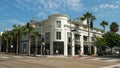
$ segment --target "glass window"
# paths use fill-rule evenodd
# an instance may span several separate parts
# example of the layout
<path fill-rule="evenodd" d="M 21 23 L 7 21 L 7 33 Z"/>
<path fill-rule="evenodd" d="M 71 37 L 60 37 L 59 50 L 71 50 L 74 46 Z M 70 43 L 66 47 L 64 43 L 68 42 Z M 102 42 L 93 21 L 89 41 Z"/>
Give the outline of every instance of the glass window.
<path fill-rule="evenodd" d="M 87 41 L 87 36 L 83 36 L 83 40 L 86 41 Z"/>
<path fill-rule="evenodd" d="M 61 32 L 56 32 L 56 39 L 61 39 Z"/>
<path fill-rule="evenodd" d="M 45 35 L 45 41 L 46 43 L 50 43 L 50 32 L 46 32 Z"/>
<path fill-rule="evenodd" d="M 68 42 L 69 43 L 71 43 L 71 33 L 69 32 L 67 32 Z"/>
<path fill-rule="evenodd" d="M 61 21 L 56 21 L 56 28 L 61 28 Z"/>

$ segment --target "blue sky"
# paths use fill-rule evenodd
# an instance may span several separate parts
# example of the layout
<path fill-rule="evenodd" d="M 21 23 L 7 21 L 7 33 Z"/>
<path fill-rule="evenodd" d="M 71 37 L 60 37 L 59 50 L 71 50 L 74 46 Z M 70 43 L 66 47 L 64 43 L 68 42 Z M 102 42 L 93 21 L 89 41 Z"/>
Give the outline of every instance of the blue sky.
<path fill-rule="evenodd" d="M 103 28 L 100 26 L 100 22 L 104 20 L 109 22 L 109 24 L 114 21 L 118 23 L 120 26 L 120 0 L 0 0 L 0 31 L 3 31 L 7 29 L 11 29 L 13 24 L 25 24 L 31 19 L 33 18 L 31 17 L 37 18 L 35 19 L 40 20 L 47 19 L 48 16 L 55 13 L 55 14 L 58 13 L 66 14 L 68 15 L 73 19 L 77 18 L 77 17 L 81 16 L 87 12 L 91 12 L 97 19 L 94 22 L 94 26 L 99 28 Z M 109 30 L 109 27 L 106 29 Z"/>

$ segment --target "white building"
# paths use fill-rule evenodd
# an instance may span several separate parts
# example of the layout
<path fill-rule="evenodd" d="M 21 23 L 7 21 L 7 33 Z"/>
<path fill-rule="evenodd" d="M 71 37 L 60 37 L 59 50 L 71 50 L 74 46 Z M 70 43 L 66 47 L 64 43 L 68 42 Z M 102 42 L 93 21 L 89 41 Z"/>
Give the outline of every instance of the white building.
<path fill-rule="evenodd" d="M 36 25 L 40 25 L 38 26 L 43 28 L 39 31 L 40 35 L 41 33 L 44 34 L 45 38 L 44 41 L 45 39 L 44 45 L 46 46 L 41 46 L 41 44 L 39 40 L 40 40 L 39 35 L 37 39 L 38 39 L 37 52 L 39 54 L 45 49 L 47 53 L 47 54 L 51 55 L 55 55 L 56 53 L 57 51 L 58 53 L 58 55 L 65 55 L 63 56 L 73 55 L 71 56 L 77 55 L 79 50 L 81 50 L 83 54 L 88 54 L 89 52 L 90 51 L 96 53 L 96 47 L 94 45 L 94 40 L 93 40 L 95 36 L 102 36 L 102 30 L 98 29 L 99 28 L 94 28 L 90 29 L 90 40 L 88 43 L 88 28 L 86 22 L 87 21 L 82 22 L 76 21 L 71 21 L 69 16 L 68 15 L 60 14 L 52 14 L 54 15 L 50 15 L 47 20 L 44 20 L 34 24 Z M 22 40 L 22 42 L 21 53 L 23 53 L 23 51 L 29 52 L 28 51 L 28 43 L 27 39 L 28 38 Z M 75 29 L 76 29 L 76 31 L 72 31 Z M 32 45 L 30 46 L 32 47 Z M 34 44 L 33 46 L 35 46 Z M 32 50 L 32 48 L 30 49 Z"/>

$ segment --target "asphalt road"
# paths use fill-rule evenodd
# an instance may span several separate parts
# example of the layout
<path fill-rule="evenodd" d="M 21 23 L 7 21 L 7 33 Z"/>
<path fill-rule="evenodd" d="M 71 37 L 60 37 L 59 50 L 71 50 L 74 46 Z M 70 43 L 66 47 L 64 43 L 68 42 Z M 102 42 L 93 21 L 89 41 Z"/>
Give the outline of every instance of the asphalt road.
<path fill-rule="evenodd" d="M 84 57 L 80 58 L 74 57 L 55 57 L 51 56 L 45 57 L 40 57 L 42 56 L 37 57 L 23 56 L 7 55 L 1 55 L 0 53 L 0 68 L 102 68 L 106 67 L 111 68 L 107 66 L 111 66 L 118 65 L 120 63 L 120 59 L 105 58 L 97 57 Z M 119 66 L 118 68 L 120 68 Z"/>

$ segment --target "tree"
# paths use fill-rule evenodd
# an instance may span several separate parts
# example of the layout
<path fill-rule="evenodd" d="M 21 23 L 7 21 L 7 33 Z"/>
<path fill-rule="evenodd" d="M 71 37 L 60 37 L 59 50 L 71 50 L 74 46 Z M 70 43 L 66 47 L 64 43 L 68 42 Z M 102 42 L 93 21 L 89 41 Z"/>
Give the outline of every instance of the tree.
<path fill-rule="evenodd" d="M 8 31 L 4 31 L 2 36 L 3 38 L 6 42 L 6 53 L 8 53 L 9 43 L 9 38 L 11 37 L 10 32 L 11 31 L 6 30 Z"/>
<path fill-rule="evenodd" d="M 110 31 L 115 32 L 115 33 L 118 32 L 119 28 L 119 26 L 116 22 L 112 22 L 110 25 Z"/>
<path fill-rule="evenodd" d="M 21 44 L 21 40 L 22 36 L 26 34 L 25 27 L 26 26 L 17 25 L 13 25 L 13 29 L 14 28 L 12 31 L 14 36 L 15 39 L 16 37 L 17 43 L 16 50 L 16 54 L 18 54 L 19 46 Z"/>
<path fill-rule="evenodd" d="M 83 16 L 78 18 L 78 20 L 79 18 L 82 23 L 83 24 L 84 19 L 85 21 L 85 17 Z"/>
<path fill-rule="evenodd" d="M 102 55 L 105 54 L 105 49 L 107 44 L 105 38 L 103 37 L 96 37 L 95 45 L 97 48 L 97 53 L 98 55 Z"/>
<path fill-rule="evenodd" d="M 85 18 L 82 18 L 87 20 L 87 24 L 89 28 L 91 24 L 92 27 L 93 25 L 92 26 L 93 22 L 96 18 L 96 17 L 91 14 L 93 13 L 85 12 L 87 13 L 82 16 Z"/>
<path fill-rule="evenodd" d="M 13 25 L 14 29 L 13 30 L 14 36 L 15 36 L 17 40 L 16 53 L 17 54 L 18 54 L 19 44 L 20 31 L 21 27 L 20 29 L 20 25 L 16 26 L 18 25 Z"/>
<path fill-rule="evenodd" d="M 36 56 L 37 52 L 38 39 L 38 31 L 36 29 L 37 27 L 33 29 L 32 32 L 33 38 L 35 38 L 35 47 L 34 56 Z"/>
<path fill-rule="evenodd" d="M 32 25 L 32 21 L 31 20 L 28 24 L 27 22 L 27 29 L 26 27 L 27 32 L 29 35 L 29 44 L 28 51 L 28 55 L 30 55 L 31 51 L 30 53 L 31 49 L 31 35 L 35 33 L 35 30 Z"/>
<path fill-rule="evenodd" d="M 92 14 L 92 13 L 87 12 L 82 16 L 85 18 L 81 18 L 87 20 L 88 32 L 88 41 L 90 49 L 89 50 L 91 54 L 91 47 L 89 41 L 90 43 L 90 27 L 94 27 L 93 26 L 93 21 L 97 18 L 93 15 Z M 90 25 L 91 25 L 92 26 L 90 26 Z"/>
<path fill-rule="evenodd" d="M 100 24 L 103 28 L 104 30 L 104 34 L 105 32 L 105 26 L 109 25 L 108 24 L 108 22 L 104 21 L 103 20 Z"/>
<path fill-rule="evenodd" d="M 120 44 L 120 35 L 113 32 L 107 32 L 104 37 L 106 41 L 108 47 L 109 46 L 111 48 L 115 46 L 120 46 L 119 42 Z"/>
<path fill-rule="evenodd" d="M 106 42 L 104 37 L 96 37 L 96 39 L 95 43 L 97 47 L 101 47 L 106 46 Z"/>

